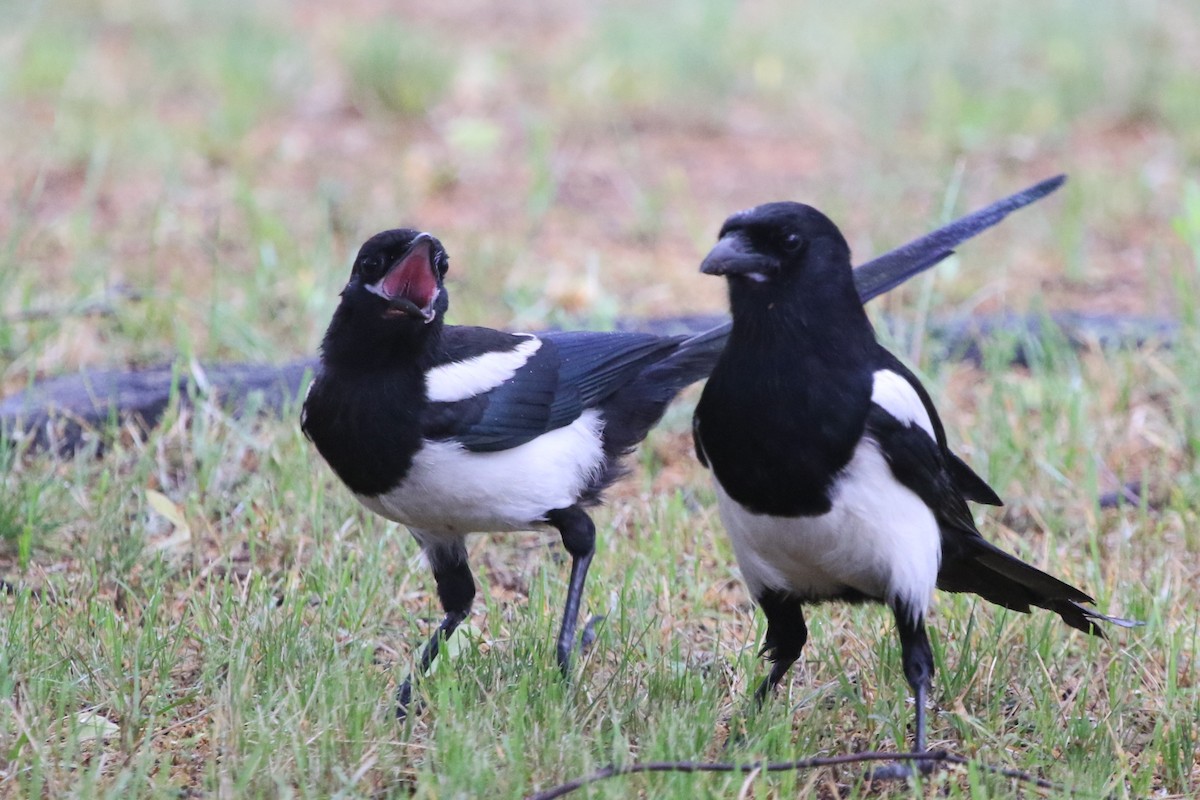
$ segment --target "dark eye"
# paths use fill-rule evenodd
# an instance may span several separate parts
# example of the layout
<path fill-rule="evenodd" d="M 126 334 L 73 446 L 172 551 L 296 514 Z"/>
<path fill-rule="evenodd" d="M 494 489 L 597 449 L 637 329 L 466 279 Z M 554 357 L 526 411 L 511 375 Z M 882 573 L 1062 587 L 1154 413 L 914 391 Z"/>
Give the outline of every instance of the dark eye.
<path fill-rule="evenodd" d="M 799 234 L 794 233 L 789 235 L 784 239 L 783 246 L 786 251 L 791 252 L 797 252 L 803 245 L 803 237 Z"/>
<path fill-rule="evenodd" d="M 360 274 L 365 278 L 369 280 L 382 273 L 382 259 L 376 255 L 363 260 L 360 264 Z"/>

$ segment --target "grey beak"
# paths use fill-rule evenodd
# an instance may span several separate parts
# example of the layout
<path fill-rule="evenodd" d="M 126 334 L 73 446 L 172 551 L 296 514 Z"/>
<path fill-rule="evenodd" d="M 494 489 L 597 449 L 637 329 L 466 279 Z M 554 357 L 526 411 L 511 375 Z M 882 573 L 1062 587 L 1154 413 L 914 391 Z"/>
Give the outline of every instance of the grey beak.
<path fill-rule="evenodd" d="M 753 249 L 749 242 L 740 233 L 732 232 L 723 236 L 705 258 L 699 268 L 702 273 L 712 275 L 748 275 L 762 278 L 778 270 L 779 264 L 777 259 L 763 255 Z"/>

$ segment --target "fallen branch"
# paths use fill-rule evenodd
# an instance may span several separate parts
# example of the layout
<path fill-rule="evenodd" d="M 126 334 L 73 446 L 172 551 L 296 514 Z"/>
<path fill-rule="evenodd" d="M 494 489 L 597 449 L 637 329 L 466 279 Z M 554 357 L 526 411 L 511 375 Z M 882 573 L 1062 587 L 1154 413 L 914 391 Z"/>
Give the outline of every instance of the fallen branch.
<path fill-rule="evenodd" d="M 0 398 L 0 447 L 5 438 L 26 443 L 30 451 L 51 451 L 67 457 L 77 449 L 88 432 L 102 432 L 113 421 L 149 429 L 159 421 L 174 391 L 185 404 L 198 395 L 210 397 L 237 413 L 254 393 L 260 398 L 252 407 L 265 412 L 277 412 L 301 395 L 305 378 L 317 365 L 315 358 L 278 365 L 246 364 L 172 364 L 150 369 L 93 371 L 42 380 L 11 396 Z M 1045 317 L 1004 315 L 929 323 L 930 335 L 937 349 L 934 358 L 963 359 L 981 363 L 988 346 L 1010 346 L 1009 362 L 1027 366 L 1043 349 L 1046 336 L 1073 347 L 1134 348 L 1145 346 L 1169 346 L 1178 335 L 1178 325 L 1165 319 L 1063 313 Z M 723 315 L 700 315 L 658 319 L 624 320 L 617 328 L 665 335 L 695 333 L 728 321 Z M 1115 497 L 1106 501 L 1116 506 L 1122 499 Z"/>
<path fill-rule="evenodd" d="M 24 391 L 0 399 L 0 446 L 5 438 L 26 443 L 31 451 L 50 451 L 66 457 L 74 453 L 89 432 L 103 432 L 111 423 L 130 424 L 147 431 L 158 423 L 173 397 L 186 406 L 196 398 L 209 398 L 239 417 L 246 407 L 277 413 L 298 396 L 305 377 L 317 364 L 314 358 L 275 366 L 248 364 L 198 365 L 177 364 L 133 371 L 113 370 L 62 376 L 39 382 Z"/>
<path fill-rule="evenodd" d="M 552 800 L 566 795 L 590 784 L 615 777 L 640 773 L 663 772 L 695 773 L 700 772 L 739 773 L 796 771 L 822 767 L 883 761 L 919 762 L 932 764 L 975 765 L 978 769 L 1045 789 L 1064 790 L 1051 782 L 1020 770 L 998 767 L 951 754 L 943 749 L 919 753 L 888 753 L 873 751 L 826 757 L 815 757 L 783 762 L 752 762 L 741 764 L 725 762 L 692 762 L 688 761 L 635 763 L 621 766 L 611 765 L 587 775 L 526 796 L 526 800 Z"/>

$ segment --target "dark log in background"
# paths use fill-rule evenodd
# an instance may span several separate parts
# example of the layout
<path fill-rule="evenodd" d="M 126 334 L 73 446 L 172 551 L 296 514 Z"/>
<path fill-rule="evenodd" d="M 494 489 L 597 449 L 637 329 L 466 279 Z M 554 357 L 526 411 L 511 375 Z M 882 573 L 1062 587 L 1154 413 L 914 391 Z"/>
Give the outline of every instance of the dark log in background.
<path fill-rule="evenodd" d="M 299 397 L 317 363 L 315 357 L 277 365 L 245 364 L 174 364 L 151 369 L 90 371 L 38 381 L 29 388 L 0 400 L 0 437 L 7 446 L 18 446 L 28 453 L 50 453 L 69 458 L 91 436 L 103 448 L 104 434 L 115 426 L 135 425 L 146 432 L 158 423 L 175 395 L 185 406 L 199 397 L 215 402 L 239 417 L 248 409 L 277 414 Z M 1001 315 L 944 321 L 928 326 L 935 358 L 969 360 L 979 364 L 988 348 L 1008 347 L 1007 357 L 1013 365 L 1027 365 L 1054 340 L 1074 347 L 1139 348 L 1150 344 L 1169 348 L 1178 332 L 1173 321 L 1151 318 L 1059 312 L 1043 316 Z M 722 315 L 624 321 L 619 328 L 663 334 L 695 333 L 725 322 Z M 1139 501 L 1141 486 L 1132 485 L 1099 498 L 1102 506 Z"/>

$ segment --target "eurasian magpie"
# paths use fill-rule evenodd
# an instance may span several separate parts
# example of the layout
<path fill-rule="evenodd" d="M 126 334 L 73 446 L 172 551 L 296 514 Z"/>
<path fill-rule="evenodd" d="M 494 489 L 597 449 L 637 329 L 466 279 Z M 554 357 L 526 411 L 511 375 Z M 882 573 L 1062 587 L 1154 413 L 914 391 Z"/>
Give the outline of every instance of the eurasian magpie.
<path fill-rule="evenodd" d="M 729 323 L 690 337 L 613 332 L 509 333 L 485 328 L 446 325 L 448 256 L 440 241 L 428 233 L 401 228 L 377 234 L 361 246 L 322 344 L 319 367 L 303 405 L 301 427 L 342 481 L 368 510 L 409 527 L 430 564 L 445 617 L 422 651 L 417 675 L 427 671 L 444 639 L 466 618 L 476 593 L 464 543 L 467 533 L 556 528 L 573 561 L 558 639 L 557 660 L 565 674 L 569 666 L 584 582 L 594 552 L 595 528 L 585 509 L 599 502 L 604 489 L 622 474 L 621 458 L 641 441 L 679 391 L 709 374 L 729 335 Z M 1053 179 L 995 203 L 861 267 L 853 273 L 863 302 L 947 257 L 954 246 L 1057 188 L 1062 179 Z M 397 692 L 400 717 L 411 698 L 412 674 Z"/>
<path fill-rule="evenodd" d="M 760 205 L 727 218 L 700 271 L 727 277 L 733 331 L 706 384 L 692 421 L 698 459 L 712 471 L 720 512 L 745 582 L 768 622 L 762 651 L 774 663 L 754 696 L 759 705 L 799 657 L 807 638 L 803 605 L 834 600 L 879 602 L 891 606 L 899 632 L 904 672 L 916 696 L 915 750 L 925 750 L 925 703 L 935 665 L 924 624 L 932 591 L 971 592 L 1009 609 L 1029 613 L 1031 605 L 1049 609 L 1074 628 L 1103 637 L 1097 621 L 1132 625 L 1081 605 L 1095 602 L 1086 593 L 1018 560 L 986 541 L 976 528 L 966 500 L 1000 504 L 993 490 L 948 448 L 945 431 L 927 391 L 911 371 L 877 341 L 855 285 L 848 245 L 837 227 L 818 210 L 793 202 Z"/>

